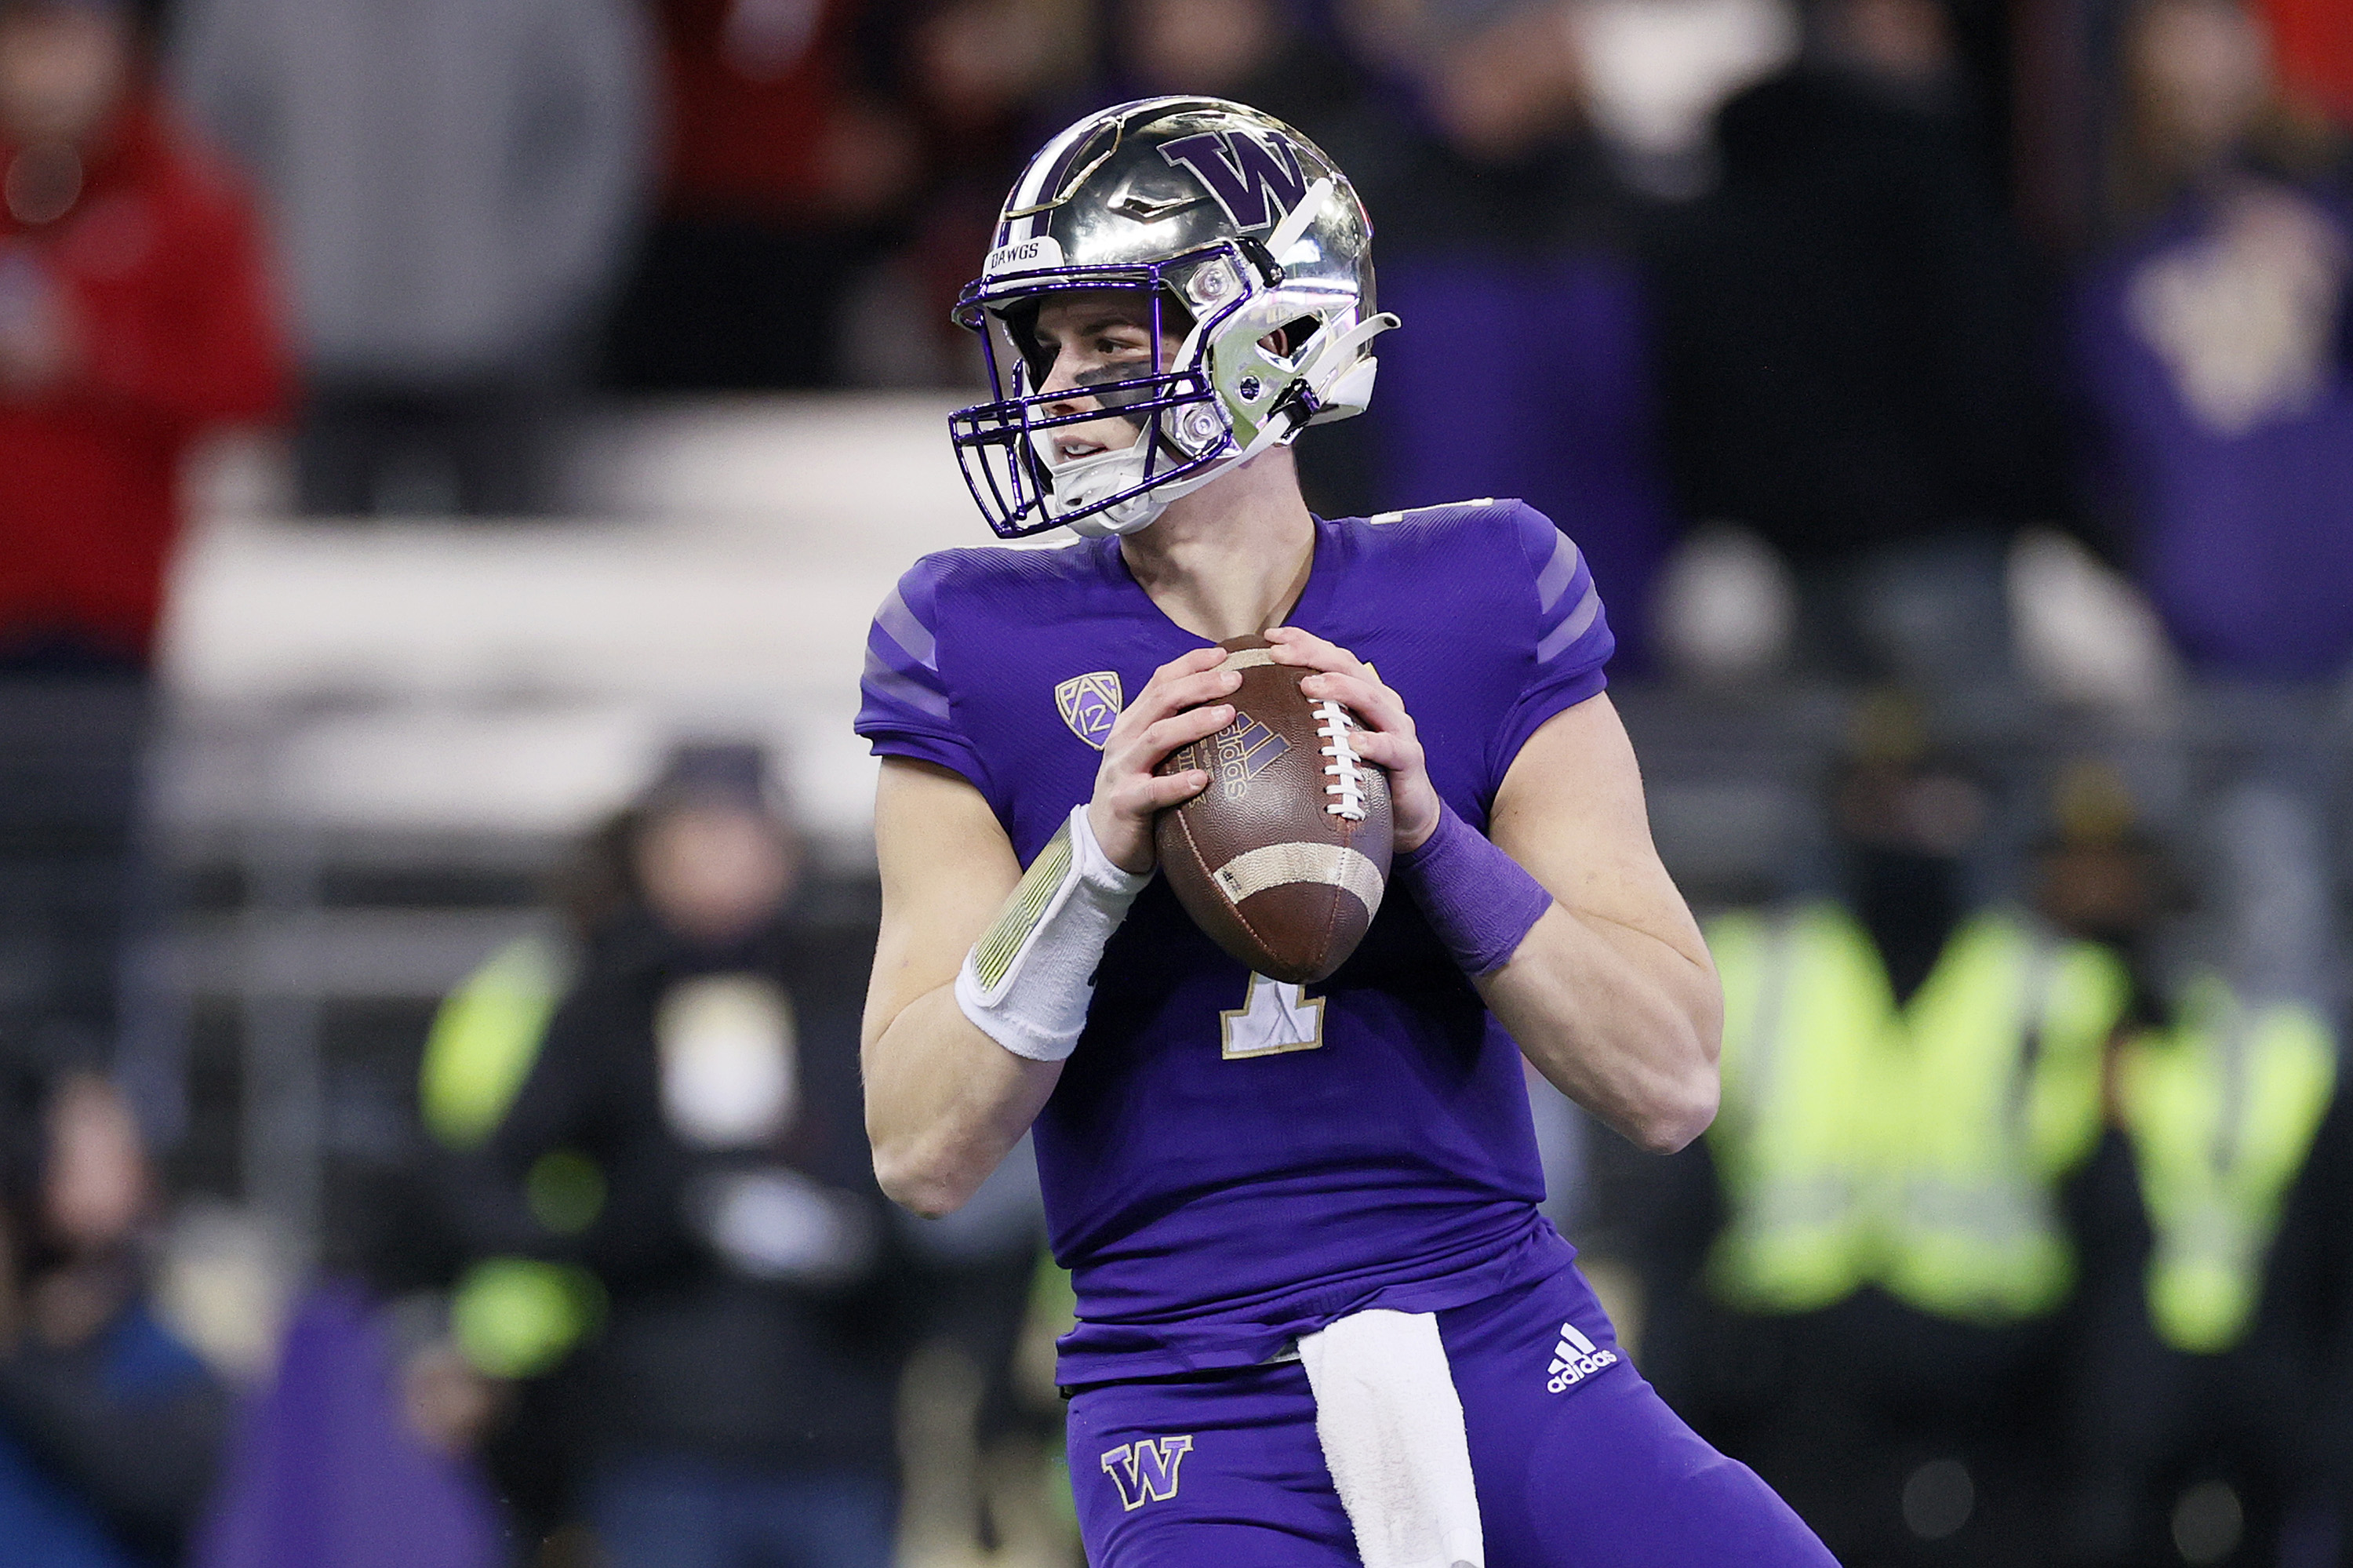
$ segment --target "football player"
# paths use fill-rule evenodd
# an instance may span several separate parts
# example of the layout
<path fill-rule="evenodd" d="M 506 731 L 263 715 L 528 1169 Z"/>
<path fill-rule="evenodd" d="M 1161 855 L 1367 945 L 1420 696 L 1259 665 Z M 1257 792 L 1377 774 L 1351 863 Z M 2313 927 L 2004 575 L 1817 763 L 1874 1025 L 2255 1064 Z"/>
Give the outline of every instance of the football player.
<path fill-rule="evenodd" d="M 1705 946 L 1651 847 L 1633 754 L 1602 688 L 1612 636 L 1576 546 L 1525 504 L 1482 500 L 1363 520 L 1323 521 L 1303 503 L 1290 445 L 1307 426 L 1361 411 L 1372 392 L 1377 333 L 1366 215 L 1343 175 L 1306 138 L 1250 108 L 1210 99 L 1159 99 L 1100 111 L 1056 136 L 1022 173 L 958 317 L 988 344 L 997 398 L 954 416 L 951 436 L 977 503 L 1003 537 L 1068 524 L 1083 537 L 1058 550 L 950 550 L 917 563 L 876 616 L 858 726 L 883 758 L 876 823 L 885 906 L 864 1035 L 869 1128 L 884 1190 L 923 1214 L 953 1211 L 1033 1128 L 1057 1257 L 1073 1273 L 1078 1324 L 1060 1344 L 1072 1474 L 1089 1559 L 1099 1565 L 1826 1564 L 1828 1552 L 1761 1481 L 1694 1436 L 1626 1361 L 1567 1245 L 1546 1221 L 1521 1059 L 1646 1150 L 1680 1149 L 1713 1117 L 1721 999 Z M 1358 751 L 1389 771 L 1398 882 L 1354 957 L 1314 992 L 1250 973 L 1196 928 L 1155 873 L 1154 817 L 1205 788 L 1203 771 L 1154 772 L 1172 750 L 1239 722 L 1220 639 L 1262 631 L 1313 699 L 1335 698 L 1364 719 Z"/>

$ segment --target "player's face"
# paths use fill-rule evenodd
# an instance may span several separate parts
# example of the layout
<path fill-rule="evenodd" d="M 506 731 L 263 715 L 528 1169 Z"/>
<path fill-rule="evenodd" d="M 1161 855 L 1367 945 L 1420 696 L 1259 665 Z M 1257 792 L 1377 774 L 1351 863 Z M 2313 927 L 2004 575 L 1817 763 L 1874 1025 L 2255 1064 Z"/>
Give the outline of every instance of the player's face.
<path fill-rule="evenodd" d="M 1036 364 L 1039 391 L 1052 398 L 1047 412 L 1056 416 L 1084 412 L 1104 407 L 1087 388 L 1144 376 L 1155 370 L 1152 303 L 1147 294 L 1136 290 L 1103 290 L 1055 296 L 1041 305 L 1032 332 L 1038 351 Z M 1056 465 L 1134 445 L 1141 427 L 1130 418 L 1113 416 L 1055 429 L 1044 435 L 1044 454 Z M 1180 344 L 1164 333 L 1157 365 L 1166 369 Z"/>

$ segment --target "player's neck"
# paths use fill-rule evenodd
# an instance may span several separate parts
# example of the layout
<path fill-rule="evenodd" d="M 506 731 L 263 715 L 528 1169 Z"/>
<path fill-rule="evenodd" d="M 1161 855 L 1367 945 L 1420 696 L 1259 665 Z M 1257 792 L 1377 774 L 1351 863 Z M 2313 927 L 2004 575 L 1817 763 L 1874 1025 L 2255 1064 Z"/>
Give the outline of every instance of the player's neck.
<path fill-rule="evenodd" d="M 1122 539 L 1122 551 L 1132 574 L 1161 610 L 1182 628 L 1215 641 L 1281 625 L 1303 588 L 1314 558 L 1315 526 L 1300 493 L 1291 451 L 1280 449 L 1222 474 L 1217 482 L 1174 502 L 1149 529 Z"/>

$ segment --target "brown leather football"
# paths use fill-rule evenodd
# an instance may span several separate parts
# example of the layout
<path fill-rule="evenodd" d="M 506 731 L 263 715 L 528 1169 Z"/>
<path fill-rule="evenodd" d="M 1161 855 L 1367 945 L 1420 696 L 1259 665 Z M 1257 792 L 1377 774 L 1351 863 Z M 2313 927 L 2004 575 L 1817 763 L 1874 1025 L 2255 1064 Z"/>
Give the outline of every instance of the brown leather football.
<path fill-rule="evenodd" d="M 1358 758 L 1349 737 L 1361 725 L 1341 704 L 1309 700 L 1299 688 L 1306 671 L 1272 662 L 1262 637 L 1245 636 L 1220 643 L 1243 679 L 1231 697 L 1233 722 L 1208 738 L 1176 749 L 1156 769 L 1163 775 L 1198 767 L 1211 774 L 1209 786 L 1191 800 L 1160 813 L 1155 831 L 1160 864 L 1178 901 L 1202 930 L 1238 960 L 1272 980 L 1303 984 L 1325 979 L 1349 957 L 1366 931 L 1382 899 L 1392 855 L 1391 808 L 1386 771 Z"/>

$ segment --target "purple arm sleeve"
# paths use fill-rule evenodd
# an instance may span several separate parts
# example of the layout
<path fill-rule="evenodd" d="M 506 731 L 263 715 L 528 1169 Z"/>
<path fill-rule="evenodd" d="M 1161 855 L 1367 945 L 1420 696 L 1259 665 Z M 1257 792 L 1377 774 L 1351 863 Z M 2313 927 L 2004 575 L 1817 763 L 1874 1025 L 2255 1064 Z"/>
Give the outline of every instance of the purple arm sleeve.
<path fill-rule="evenodd" d="M 1442 806 L 1440 825 L 1425 842 L 1399 861 L 1408 882 L 1441 943 L 1468 974 L 1480 979 L 1504 967 L 1554 900 L 1534 876 L 1449 808 Z"/>

